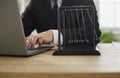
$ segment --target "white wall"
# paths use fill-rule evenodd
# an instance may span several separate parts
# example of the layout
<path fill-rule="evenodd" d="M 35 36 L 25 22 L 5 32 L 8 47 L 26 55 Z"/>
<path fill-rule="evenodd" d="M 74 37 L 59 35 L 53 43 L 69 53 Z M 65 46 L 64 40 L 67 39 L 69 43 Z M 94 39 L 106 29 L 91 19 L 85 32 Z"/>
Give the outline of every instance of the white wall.
<path fill-rule="evenodd" d="M 24 11 L 26 7 L 29 3 L 30 0 L 18 0 L 20 8 L 20 13 L 24 12 Z"/>
<path fill-rule="evenodd" d="M 119 23 L 120 17 L 120 0 L 99 0 L 99 8 L 100 18 L 99 16 L 100 20 L 100 26 L 104 28 L 120 28 L 120 21 Z"/>
<path fill-rule="evenodd" d="M 99 0 L 93 0 L 95 4 L 97 10 L 99 11 Z"/>

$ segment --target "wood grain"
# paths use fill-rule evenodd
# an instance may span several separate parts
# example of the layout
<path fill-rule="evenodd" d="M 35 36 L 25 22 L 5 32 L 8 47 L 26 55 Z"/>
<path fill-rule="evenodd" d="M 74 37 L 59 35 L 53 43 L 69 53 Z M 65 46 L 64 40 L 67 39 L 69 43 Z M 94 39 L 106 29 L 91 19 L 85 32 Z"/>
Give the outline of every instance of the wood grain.
<path fill-rule="evenodd" d="M 52 53 L 56 50 L 54 49 L 53 49 L 50 51 L 40 54 L 30 57 L 6 57 L 0 56 L 0 78 L 120 78 L 120 50 L 115 50 L 112 44 L 99 44 L 100 51 L 102 55 L 100 56 L 52 56 Z"/>

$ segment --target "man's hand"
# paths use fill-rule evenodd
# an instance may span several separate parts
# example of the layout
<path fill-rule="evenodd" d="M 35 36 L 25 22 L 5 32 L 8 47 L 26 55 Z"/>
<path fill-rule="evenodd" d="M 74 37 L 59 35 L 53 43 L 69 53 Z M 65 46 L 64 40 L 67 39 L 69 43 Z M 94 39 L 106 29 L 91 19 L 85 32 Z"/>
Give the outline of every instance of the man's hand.
<path fill-rule="evenodd" d="M 27 47 L 31 47 L 33 49 L 37 43 L 38 44 L 41 46 L 43 44 L 48 44 L 52 42 L 54 37 L 53 36 L 53 32 L 50 30 L 43 32 L 38 34 L 27 37 L 26 37 L 25 41 L 26 39 L 26 45 Z"/>

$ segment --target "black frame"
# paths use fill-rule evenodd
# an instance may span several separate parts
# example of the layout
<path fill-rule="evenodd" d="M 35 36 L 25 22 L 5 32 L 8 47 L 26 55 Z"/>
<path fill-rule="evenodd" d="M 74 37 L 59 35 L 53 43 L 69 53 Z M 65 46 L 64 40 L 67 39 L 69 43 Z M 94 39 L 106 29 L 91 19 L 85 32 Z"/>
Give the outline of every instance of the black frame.
<path fill-rule="evenodd" d="M 61 35 L 60 37 L 61 33 L 61 20 L 62 10 L 67 9 L 77 9 L 75 8 L 80 9 L 92 9 L 94 12 L 93 11 L 94 17 L 92 18 L 95 18 L 95 9 L 93 6 L 63 6 L 59 8 L 58 11 L 58 50 L 52 54 L 55 55 L 100 55 L 100 52 L 96 50 L 95 39 L 95 34 L 93 30 L 93 46 L 92 44 L 93 48 L 87 49 L 89 48 L 84 49 L 80 49 L 78 48 L 74 49 L 70 49 L 71 47 L 67 49 L 64 49 L 62 45 L 61 44 Z M 95 29 L 95 19 L 93 21 L 94 26 L 93 24 L 94 31 Z"/>

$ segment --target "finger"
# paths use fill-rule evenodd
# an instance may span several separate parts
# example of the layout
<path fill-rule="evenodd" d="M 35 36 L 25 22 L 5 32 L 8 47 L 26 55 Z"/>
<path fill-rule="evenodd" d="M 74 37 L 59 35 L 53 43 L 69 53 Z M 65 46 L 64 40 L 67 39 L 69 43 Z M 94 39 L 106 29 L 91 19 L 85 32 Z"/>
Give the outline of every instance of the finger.
<path fill-rule="evenodd" d="M 31 38 L 32 37 L 34 36 L 29 36 L 24 38 L 26 39 L 24 40 L 27 40 Z"/>
<path fill-rule="evenodd" d="M 27 47 L 31 47 L 31 39 L 30 38 L 26 40 L 26 45 Z"/>
<path fill-rule="evenodd" d="M 29 37 L 25 37 L 25 41 L 29 39 Z"/>
<path fill-rule="evenodd" d="M 38 42 L 38 43 L 40 47 L 43 43 L 43 38 L 41 37 L 39 37 Z"/>
<path fill-rule="evenodd" d="M 34 48 L 37 43 L 38 38 L 39 37 L 35 36 L 31 39 L 33 39 L 31 43 L 32 48 Z"/>

